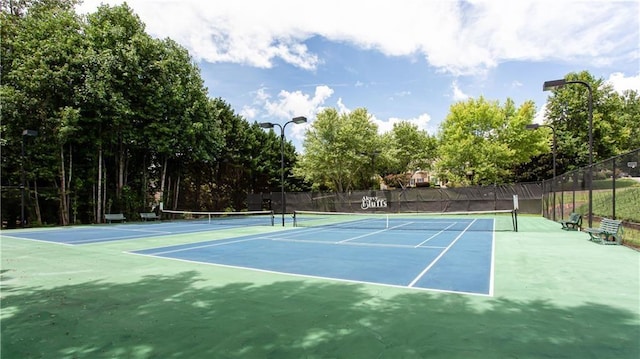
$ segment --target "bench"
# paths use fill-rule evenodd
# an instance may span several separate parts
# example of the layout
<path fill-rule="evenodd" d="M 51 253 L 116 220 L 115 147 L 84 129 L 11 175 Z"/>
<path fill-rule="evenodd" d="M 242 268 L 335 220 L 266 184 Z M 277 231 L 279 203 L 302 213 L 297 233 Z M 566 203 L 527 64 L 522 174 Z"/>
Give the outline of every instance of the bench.
<path fill-rule="evenodd" d="M 604 218 L 603 218 L 598 228 L 587 228 L 583 230 L 590 234 L 590 240 L 602 244 L 622 244 L 622 238 L 623 232 L 622 221 Z"/>
<path fill-rule="evenodd" d="M 569 230 L 579 230 L 581 229 L 582 221 L 582 215 L 578 213 L 571 213 L 568 219 L 564 221 L 562 221 L 558 222 L 562 225 L 562 229 Z"/>
<path fill-rule="evenodd" d="M 160 218 L 160 216 L 155 213 L 151 212 L 147 212 L 149 213 L 139 213 L 140 217 L 145 221 L 150 220 L 159 220 Z"/>
<path fill-rule="evenodd" d="M 111 223 L 113 221 L 119 221 L 124 222 L 126 218 L 124 216 L 122 213 L 119 213 L 115 214 L 105 214 L 104 217 L 107 222 L 107 223 Z"/>

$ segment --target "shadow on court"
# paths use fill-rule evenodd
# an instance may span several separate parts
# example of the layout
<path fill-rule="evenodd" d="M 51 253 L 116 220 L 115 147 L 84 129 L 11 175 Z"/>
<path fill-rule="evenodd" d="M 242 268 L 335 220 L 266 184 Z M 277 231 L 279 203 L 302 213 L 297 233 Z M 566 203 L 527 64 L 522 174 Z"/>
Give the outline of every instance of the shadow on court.
<path fill-rule="evenodd" d="M 635 313 L 599 304 L 585 304 L 573 307 L 559 307 L 544 301 L 518 301 L 494 298 L 481 311 L 469 296 L 422 292 L 401 294 L 386 298 L 378 297 L 361 285 L 290 280 L 261 285 L 238 283 L 217 287 L 202 287 L 198 272 L 190 271 L 171 276 L 157 275 L 128 283 L 88 282 L 51 288 L 2 286 L 2 358 L 427 358 L 638 358 L 640 354 L 638 342 L 639 326 Z M 5 284 L 15 272 L 4 270 L 2 279 Z"/>

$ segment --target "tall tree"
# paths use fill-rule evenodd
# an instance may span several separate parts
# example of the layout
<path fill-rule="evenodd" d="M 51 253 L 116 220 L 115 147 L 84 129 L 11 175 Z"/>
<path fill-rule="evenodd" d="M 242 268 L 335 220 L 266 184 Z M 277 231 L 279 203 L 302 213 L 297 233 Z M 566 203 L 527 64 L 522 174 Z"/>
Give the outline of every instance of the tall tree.
<path fill-rule="evenodd" d="M 85 57 L 86 43 L 82 35 L 82 24 L 70 7 L 72 2 L 43 1 L 33 3 L 27 11 L 14 13 L 25 13 L 24 18 L 9 22 L 11 37 L 3 47 L 3 52 L 7 57 L 3 62 L 3 102 L 15 111 L 5 118 L 19 139 L 23 129 L 33 129 L 39 131 L 39 137 L 33 142 L 38 146 L 33 152 L 34 163 L 39 163 L 38 168 L 31 168 L 29 180 L 35 184 L 38 177 L 54 185 L 58 189 L 59 220 L 61 224 L 69 224 L 68 179 L 72 172 L 66 167 L 72 164 L 69 152 L 73 149 L 67 146 L 70 136 L 75 135 L 79 98 L 78 89 L 84 74 L 83 62 Z M 38 197 L 34 197 L 38 208 Z"/>
<path fill-rule="evenodd" d="M 579 73 L 570 73 L 565 76 L 566 81 L 582 81 L 588 84 L 592 90 L 593 112 L 592 122 L 593 150 L 594 162 L 605 159 L 629 149 L 631 132 L 629 128 L 638 127 L 637 115 L 633 115 L 634 101 L 633 93 L 629 93 L 628 104 L 615 92 L 610 84 L 605 83 L 603 79 L 595 79 L 587 70 Z M 547 122 L 557 128 L 558 146 L 558 162 L 559 168 L 569 170 L 588 164 L 589 150 L 589 90 L 581 84 L 568 84 L 560 88 L 554 89 L 548 99 L 545 116 Z"/>
<path fill-rule="evenodd" d="M 295 174 L 303 177 L 317 189 L 322 188 L 328 188 L 335 191 L 343 192 L 363 186 L 363 178 L 369 183 L 373 170 L 369 164 L 380 151 L 380 139 L 377 133 L 377 126 L 372 121 L 366 109 L 357 109 L 350 113 L 341 114 L 335 109 L 330 108 L 322 111 L 318 114 L 316 119 L 307 131 L 303 145 L 305 150 L 294 170 Z"/>
<path fill-rule="evenodd" d="M 383 159 L 387 160 L 380 164 L 386 166 L 381 174 L 385 175 L 385 181 L 398 182 L 399 187 L 407 184 L 410 179 L 410 174 L 419 169 L 426 170 L 430 170 L 437 157 L 437 140 L 435 136 L 431 136 L 425 131 L 419 130 L 418 126 L 407 121 L 401 121 L 393 125 L 392 131 L 383 135 L 384 154 Z M 392 185 L 396 183 L 386 183 Z"/>
<path fill-rule="evenodd" d="M 517 109 L 511 98 L 501 107 L 498 101 L 488 101 L 481 97 L 477 99 L 472 99 L 454 104 L 450 107 L 450 113 L 441 125 L 440 132 L 439 160 L 437 164 L 439 177 L 455 184 L 491 184 L 508 182 L 512 174 L 512 167 L 549 148 L 541 140 L 540 134 L 532 134 L 524 128 L 533 121 L 535 109 L 534 104 L 529 100 Z"/>

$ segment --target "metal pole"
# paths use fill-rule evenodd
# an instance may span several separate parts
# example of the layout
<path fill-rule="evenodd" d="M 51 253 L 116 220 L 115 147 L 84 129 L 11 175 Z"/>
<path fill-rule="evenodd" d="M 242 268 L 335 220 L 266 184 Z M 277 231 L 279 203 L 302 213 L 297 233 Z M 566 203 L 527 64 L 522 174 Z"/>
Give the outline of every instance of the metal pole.
<path fill-rule="evenodd" d="M 285 198 L 284 171 L 284 127 L 286 127 L 286 123 L 285 126 L 281 126 L 281 182 L 281 191 L 282 213 L 282 225 L 284 228 L 285 224 L 285 213 L 286 209 Z"/>
<path fill-rule="evenodd" d="M 568 81 L 564 79 L 558 79 L 560 80 L 545 81 L 543 85 L 543 91 L 561 87 L 567 84 L 579 84 L 587 87 L 589 93 L 588 104 L 588 117 L 589 127 L 588 131 L 589 143 L 589 165 L 587 174 L 588 198 L 588 217 L 589 227 L 592 227 L 592 220 L 593 216 L 592 211 L 592 177 L 593 155 L 593 92 L 591 86 L 585 81 L 576 80 Z"/>
<path fill-rule="evenodd" d="M 25 181 L 24 160 L 25 156 L 24 141 L 24 135 L 23 133 L 21 144 L 21 158 L 20 162 L 21 176 L 21 226 L 23 229 L 25 226 Z"/>
<path fill-rule="evenodd" d="M 589 176 L 588 180 L 589 190 L 589 199 L 588 197 L 589 205 L 589 227 L 592 227 L 592 221 L 593 217 L 592 208 L 593 198 L 592 194 L 593 190 L 592 181 L 593 168 L 592 170 L 593 162 L 593 96 L 591 87 L 588 83 L 584 82 L 579 82 L 588 88 L 589 92 L 589 106 L 588 110 L 589 114 Z"/>
<path fill-rule="evenodd" d="M 567 84 L 573 84 L 571 83 L 580 84 L 584 86 L 588 89 L 589 98 L 588 96 L 588 126 L 589 124 L 588 133 L 589 160 L 587 176 L 588 196 L 588 221 L 589 227 L 592 227 L 593 211 L 593 188 L 592 184 L 593 170 L 592 168 L 593 164 L 593 92 L 591 86 L 587 82 L 583 81 L 566 81 Z"/>
<path fill-rule="evenodd" d="M 553 192 L 553 221 L 556 221 L 556 191 L 555 187 L 556 175 L 556 136 L 555 127 L 546 125 L 552 129 L 553 137 L 553 144 L 552 157 L 553 157 L 552 161 L 553 173 L 552 186 L 551 188 Z"/>
<path fill-rule="evenodd" d="M 616 167 L 616 159 L 615 156 L 612 160 L 612 167 L 613 172 L 612 185 L 612 219 L 616 220 Z"/>
<path fill-rule="evenodd" d="M 280 128 L 281 133 L 280 137 L 281 143 L 281 186 L 282 220 L 282 226 L 285 227 L 285 221 L 286 203 L 284 179 L 284 150 L 285 130 L 286 126 L 290 123 L 299 124 L 307 122 L 306 117 L 302 116 L 293 118 L 291 121 L 286 122 L 284 125 L 268 122 L 258 123 L 261 128 L 272 128 L 276 126 Z"/>

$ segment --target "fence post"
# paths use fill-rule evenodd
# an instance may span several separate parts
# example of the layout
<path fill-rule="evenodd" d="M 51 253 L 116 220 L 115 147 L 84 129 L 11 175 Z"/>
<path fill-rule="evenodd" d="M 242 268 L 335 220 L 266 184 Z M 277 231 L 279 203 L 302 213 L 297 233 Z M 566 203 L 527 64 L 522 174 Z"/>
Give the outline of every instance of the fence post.
<path fill-rule="evenodd" d="M 616 219 L 616 176 L 617 178 L 616 171 L 616 160 L 615 156 L 612 160 L 613 173 L 612 180 L 612 219 Z"/>

